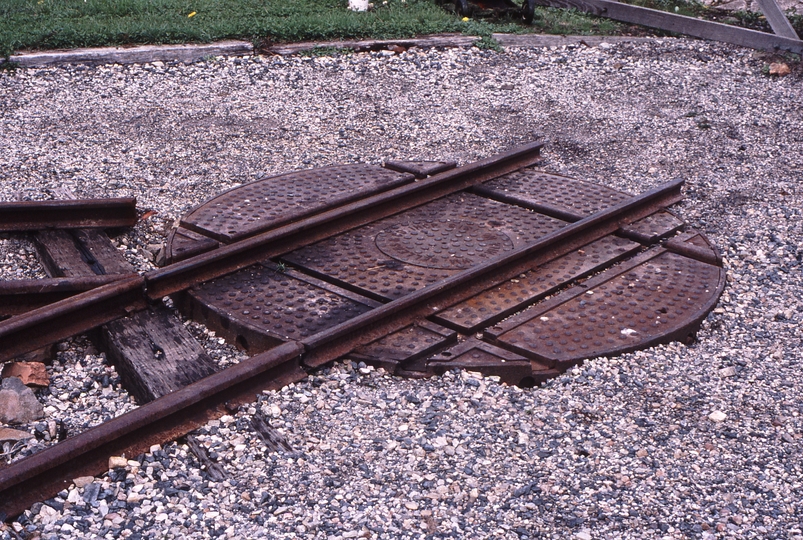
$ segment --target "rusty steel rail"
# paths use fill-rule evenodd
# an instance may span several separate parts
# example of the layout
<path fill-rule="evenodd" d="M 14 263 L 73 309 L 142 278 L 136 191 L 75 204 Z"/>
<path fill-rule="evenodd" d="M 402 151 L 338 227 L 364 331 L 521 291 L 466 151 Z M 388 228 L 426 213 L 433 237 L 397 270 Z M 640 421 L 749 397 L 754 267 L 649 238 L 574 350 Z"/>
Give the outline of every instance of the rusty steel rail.
<path fill-rule="evenodd" d="M 0 202 L 0 232 L 18 232 L 48 229 L 105 228 L 131 227 L 137 222 L 136 199 L 131 197 L 125 198 L 57 200 L 42 201 Z"/>
<path fill-rule="evenodd" d="M 262 389 L 280 387 L 303 378 L 306 374 L 298 368 L 298 360 L 304 348 L 298 343 L 289 342 L 263 354 L 253 357 L 84 432 L 10 465 L 0 471 L 0 511 L 8 516 L 16 516 L 36 502 L 49 498 L 68 486 L 73 478 L 84 475 L 96 475 L 108 469 L 108 457 L 114 455 L 135 456 L 148 450 L 150 446 L 178 438 L 201 426 L 211 419 L 236 410 L 238 404 L 251 401 Z"/>
<path fill-rule="evenodd" d="M 48 497 L 62 489 L 76 476 L 95 474 L 106 470 L 108 455 L 136 455 L 154 444 L 172 440 L 243 403 L 250 401 L 258 390 L 302 379 L 306 374 L 302 367 L 314 367 L 340 357 L 357 347 L 391 331 L 398 330 L 417 318 L 434 314 L 441 309 L 520 272 L 525 268 L 559 256 L 619 229 L 622 224 L 629 223 L 679 200 L 682 181 L 676 181 L 614 206 L 562 228 L 528 245 L 463 271 L 445 280 L 373 309 L 364 314 L 298 342 L 290 341 L 168 395 L 0 470 L 0 511 L 13 516 L 37 501 Z M 132 280 L 127 285 L 131 291 L 140 284 Z"/>
<path fill-rule="evenodd" d="M 8 319 L 0 322 L 0 361 L 7 361 L 20 355 L 84 332 L 110 321 L 146 308 L 147 304 L 143 288 L 144 282 L 143 277 L 137 276 L 111 282 L 91 290 Z"/>
<path fill-rule="evenodd" d="M 23 314 L 33 310 L 110 283 L 138 276 L 134 274 L 109 274 L 107 275 L 49 278 L 39 279 L 0 281 L 0 317 L 7 317 Z"/>
<path fill-rule="evenodd" d="M 139 295 L 131 288 L 118 290 L 116 303 L 114 289 L 108 288 L 82 293 L 44 308 L 60 313 L 69 326 L 71 334 L 62 333 L 45 312 L 33 312 L 0 322 L 0 361 L 5 361 L 78 333 L 84 332 L 120 317 L 145 308 L 148 299 L 154 301 L 186 289 L 194 285 L 238 270 L 264 259 L 284 254 L 294 249 L 403 211 L 496 177 L 538 163 L 543 142 L 539 141 L 520 146 L 504 153 L 363 199 L 234 243 L 145 274 L 143 286 Z"/>

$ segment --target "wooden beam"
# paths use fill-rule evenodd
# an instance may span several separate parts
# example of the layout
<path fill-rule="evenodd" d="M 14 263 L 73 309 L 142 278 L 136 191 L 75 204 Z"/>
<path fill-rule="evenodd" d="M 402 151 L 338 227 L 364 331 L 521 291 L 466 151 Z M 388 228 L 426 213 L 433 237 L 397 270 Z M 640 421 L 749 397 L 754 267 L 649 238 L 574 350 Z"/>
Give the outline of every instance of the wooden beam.
<path fill-rule="evenodd" d="M 774 33 L 780 36 L 793 39 L 800 39 L 798 35 L 787 17 L 774 0 L 756 0 L 761 10 L 765 16 Z"/>
<path fill-rule="evenodd" d="M 108 323 L 102 329 L 102 343 L 121 376 L 125 387 L 141 404 L 148 402 L 188 385 L 216 372 L 218 367 L 179 320 L 166 308 L 162 306 L 142 311 Z M 110 274 L 126 274 L 136 276 L 134 269 L 114 246 L 103 231 L 84 229 L 39 231 L 35 236 L 38 252 L 48 274 L 54 277 L 61 276 L 90 278 Z"/>
<path fill-rule="evenodd" d="M 140 404 L 149 402 L 186 386 L 216 372 L 217 366 L 185 327 L 167 308 L 157 307 L 106 324 L 102 329 L 104 347 L 119 372 L 125 387 L 137 400 Z"/>
<path fill-rule="evenodd" d="M 767 33 L 669 13 L 662 11 L 630 5 L 609 0 L 535 0 L 538 5 L 557 8 L 575 9 L 595 15 L 629 23 L 641 25 L 700 38 L 724 42 L 756 49 L 771 50 L 781 50 L 803 55 L 803 41 Z"/>
<path fill-rule="evenodd" d="M 201 60 L 206 57 L 221 56 L 245 56 L 253 54 L 253 46 L 250 42 L 230 40 L 207 44 L 155 45 L 146 45 L 127 47 L 82 48 L 78 49 L 37 52 L 24 52 L 11 56 L 9 60 L 18 64 L 22 67 L 37 67 L 77 63 L 95 65 L 116 63 L 120 64 L 147 63 L 156 61 L 169 62 L 178 61 L 188 63 Z"/>
<path fill-rule="evenodd" d="M 266 47 L 266 52 L 279 55 L 290 55 L 321 48 L 330 49 L 348 49 L 356 52 L 372 50 L 387 50 L 391 47 L 398 46 L 407 48 L 414 47 L 424 48 L 435 47 L 470 47 L 480 39 L 478 36 L 469 36 L 458 34 L 443 34 L 412 38 L 406 38 L 383 40 L 342 40 L 326 42 L 307 42 L 273 45 Z"/>

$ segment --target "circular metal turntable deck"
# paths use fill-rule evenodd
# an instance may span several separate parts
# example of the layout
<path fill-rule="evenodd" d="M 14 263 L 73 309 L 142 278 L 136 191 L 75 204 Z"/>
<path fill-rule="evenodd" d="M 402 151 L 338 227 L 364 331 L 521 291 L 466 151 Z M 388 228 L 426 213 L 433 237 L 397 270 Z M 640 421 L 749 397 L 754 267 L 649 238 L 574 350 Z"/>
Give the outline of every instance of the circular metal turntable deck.
<path fill-rule="evenodd" d="M 514 278 L 485 284 L 469 297 L 453 305 L 437 306 L 427 318 L 352 350 L 348 355 L 402 374 L 421 377 L 456 367 L 485 372 L 514 384 L 532 385 L 590 357 L 621 353 L 676 339 L 687 340 L 716 302 L 726 282 L 719 256 L 708 240 L 666 209 L 661 209 L 622 225 L 614 234 L 600 234 L 581 247 L 541 261 Z M 506 253 L 522 249 L 571 224 L 631 200 L 633 196 L 599 185 L 529 169 L 516 171 L 305 246 L 189 289 L 180 303 L 184 311 L 254 353 L 323 332 L 370 310 L 441 282 Z M 362 198 L 414 182 L 454 166 L 438 162 L 392 162 L 385 168 L 368 165 L 347 165 L 294 172 L 244 185 L 223 193 L 189 212 L 170 236 L 166 250 L 168 261 L 178 260 L 284 226 Z"/>

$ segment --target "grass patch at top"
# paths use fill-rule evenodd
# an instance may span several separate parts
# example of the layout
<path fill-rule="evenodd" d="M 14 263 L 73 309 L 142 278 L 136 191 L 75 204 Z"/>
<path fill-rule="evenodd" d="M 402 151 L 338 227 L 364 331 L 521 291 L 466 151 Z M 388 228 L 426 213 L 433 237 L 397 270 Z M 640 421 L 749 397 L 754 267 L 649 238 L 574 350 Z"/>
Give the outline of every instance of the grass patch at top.
<path fill-rule="evenodd" d="M 358 14 L 347 9 L 347 0 L 0 0 L 0 57 L 24 49 L 53 49 L 132 44 L 151 44 L 213 41 L 232 38 L 259 41 L 284 42 L 354 38 L 390 39 L 445 32 L 459 32 L 489 37 L 492 32 L 597 33 L 615 33 L 619 26 L 615 23 L 570 11 L 538 8 L 534 24 L 528 28 L 511 19 L 464 21 L 432 0 L 400 0 L 376 1 L 374 10 Z"/>

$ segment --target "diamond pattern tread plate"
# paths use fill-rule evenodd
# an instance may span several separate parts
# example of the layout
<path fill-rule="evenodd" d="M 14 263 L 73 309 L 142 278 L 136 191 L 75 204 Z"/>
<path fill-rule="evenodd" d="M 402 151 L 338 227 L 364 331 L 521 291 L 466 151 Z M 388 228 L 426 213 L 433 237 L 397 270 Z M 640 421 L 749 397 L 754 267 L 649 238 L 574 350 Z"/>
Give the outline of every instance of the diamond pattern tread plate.
<path fill-rule="evenodd" d="M 355 350 L 350 356 L 354 360 L 363 361 L 383 368 L 390 373 L 394 373 L 401 367 L 410 367 L 406 365 L 423 357 L 428 356 L 456 341 L 457 333 L 453 331 L 427 321 L 421 321 L 379 339 Z"/>
<path fill-rule="evenodd" d="M 269 349 L 282 342 L 301 339 L 337 325 L 369 310 L 378 304 L 367 299 L 361 301 L 352 293 L 338 294 L 329 288 L 325 289 L 298 276 L 257 265 L 253 265 L 244 269 L 197 286 L 188 291 L 182 307 L 187 315 L 210 326 L 223 336 L 250 351 L 260 351 Z"/>
<path fill-rule="evenodd" d="M 622 226 L 615 235 L 606 236 L 537 267 L 524 267 L 523 274 L 506 282 L 485 285 L 481 293 L 408 325 L 351 351 L 348 357 L 377 365 L 401 376 L 422 377 L 457 368 L 479 371 L 522 386 L 535 385 L 585 358 L 616 354 L 674 339 L 685 339 L 714 305 L 723 287 L 725 274 L 718 253 L 701 233 L 689 229 L 665 241 L 685 225 L 675 214 L 655 205 L 652 215 Z M 181 299 L 181 306 L 187 314 L 250 351 L 266 350 L 288 340 L 305 340 L 365 313 L 511 251 L 527 246 L 572 223 L 626 201 L 630 195 L 602 186 L 526 168 L 356 228 L 286 254 L 278 265 L 268 260 L 190 289 Z M 399 172 L 368 165 L 334 167 L 292 173 L 242 186 L 220 195 L 189 213 L 173 236 L 177 256 L 215 248 L 217 241 L 231 242 L 350 201 L 452 168 L 453 163 L 413 161 L 385 163 Z"/>
<path fill-rule="evenodd" d="M 170 233 L 164 250 L 165 256 L 164 264 L 169 264 L 183 260 L 195 255 L 216 249 L 219 245 L 218 241 L 181 227 L 176 227 Z"/>
<path fill-rule="evenodd" d="M 650 245 L 676 232 L 682 228 L 684 224 L 679 218 L 669 211 L 662 210 L 655 213 L 640 220 L 634 222 L 621 228 L 621 234 L 628 238 L 646 245 Z"/>
<path fill-rule="evenodd" d="M 486 331 L 486 336 L 497 345 L 563 369 L 585 358 L 620 354 L 674 339 L 685 339 L 699 324 L 703 317 L 715 304 L 724 286 L 724 269 L 659 248 L 655 248 L 621 265 L 605 271 L 581 286 L 576 286 L 531 309 L 516 316 Z"/>
<path fill-rule="evenodd" d="M 552 216 L 570 221 L 576 221 L 629 199 L 631 195 L 600 185 L 530 169 L 526 169 L 507 174 L 474 187 L 474 191 L 495 199 L 525 206 Z"/>
<path fill-rule="evenodd" d="M 180 221 L 183 227 L 225 243 L 230 243 L 297 220 L 303 217 L 411 182 L 415 179 L 411 173 L 399 172 L 368 164 L 352 164 L 297 171 L 252 182 L 225 192 L 191 211 Z"/>
<path fill-rule="evenodd" d="M 367 296 L 381 300 L 392 300 L 441 280 L 502 253 L 518 248 L 566 225 L 562 221 L 517 207 L 500 203 L 467 192 L 446 197 L 287 254 L 284 260 Z"/>
<path fill-rule="evenodd" d="M 487 290 L 467 300 L 440 312 L 431 318 L 435 321 L 465 333 L 470 333 L 496 322 L 532 304 L 571 282 L 583 276 L 606 267 L 618 260 L 638 250 L 640 246 L 632 241 L 614 236 L 607 236 L 584 247 L 536 268 L 499 286 Z"/>

